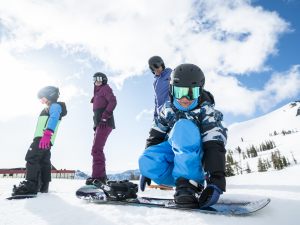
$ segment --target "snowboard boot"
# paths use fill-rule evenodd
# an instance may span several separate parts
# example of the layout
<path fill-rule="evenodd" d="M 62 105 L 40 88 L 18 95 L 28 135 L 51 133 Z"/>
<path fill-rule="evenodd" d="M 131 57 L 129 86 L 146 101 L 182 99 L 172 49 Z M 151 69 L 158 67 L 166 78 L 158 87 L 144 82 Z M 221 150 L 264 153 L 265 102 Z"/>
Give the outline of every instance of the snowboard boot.
<path fill-rule="evenodd" d="M 43 183 L 41 188 L 40 191 L 42 193 L 48 193 L 49 189 L 49 182 L 45 183 Z"/>
<path fill-rule="evenodd" d="M 91 185 L 98 184 L 103 183 L 101 184 L 107 185 L 107 180 L 106 176 L 102 178 L 94 178 L 88 177 L 86 180 L 86 185 Z"/>
<path fill-rule="evenodd" d="M 176 187 L 176 192 L 174 196 L 174 199 L 177 207 L 186 208 L 199 208 L 199 204 L 198 200 L 201 192 L 203 190 L 203 186 L 197 182 L 192 180 L 189 180 L 185 178 L 181 177 L 180 176 L 177 180 Z"/>
<path fill-rule="evenodd" d="M 38 188 L 36 184 L 34 182 L 25 180 L 25 181 L 20 182 L 19 186 L 18 187 L 15 185 L 13 186 L 12 195 L 12 196 L 21 195 L 37 194 L 38 190 L 36 189 Z"/>
<path fill-rule="evenodd" d="M 100 184 L 101 183 L 105 185 L 107 185 L 107 181 L 109 180 L 106 174 L 106 167 L 104 170 L 104 177 L 100 178 L 94 178 L 90 177 L 86 178 L 86 185 L 94 185 L 94 182 L 96 182 L 96 184 Z"/>

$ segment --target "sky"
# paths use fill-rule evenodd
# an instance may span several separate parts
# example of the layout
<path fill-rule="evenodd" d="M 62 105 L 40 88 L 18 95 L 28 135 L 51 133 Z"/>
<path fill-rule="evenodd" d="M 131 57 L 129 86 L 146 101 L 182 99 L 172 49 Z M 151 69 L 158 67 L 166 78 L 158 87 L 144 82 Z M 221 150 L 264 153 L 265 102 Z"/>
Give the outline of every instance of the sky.
<path fill-rule="evenodd" d="M 36 96 L 38 90 L 45 86 L 51 85 L 59 87 L 61 95 L 59 100 L 67 103 L 68 115 L 63 119 L 58 132 L 55 144 L 52 148 L 52 164 L 59 169 L 77 169 L 91 172 L 92 158 L 90 154 L 93 141 L 93 118 L 92 106 L 89 102 L 93 93 L 93 74 L 100 71 L 108 75 L 108 82 L 117 98 L 115 113 L 116 128 L 109 137 L 105 148 L 107 171 L 121 171 L 138 168 L 138 157 L 143 152 L 153 116 L 154 96 L 152 85 L 154 78 L 148 67 L 147 61 L 151 56 L 158 55 L 164 59 L 166 66 L 172 69 L 183 63 L 192 63 L 199 66 L 204 72 L 206 79 L 205 89 L 214 95 L 216 103 L 215 108 L 223 113 L 227 126 L 262 116 L 292 101 L 300 100 L 300 44 L 300 0 L 214 0 L 206 1 L 202 0 L 128 1 L 79 1 L 74 0 L 48 1 L 0 1 L 0 139 L 1 147 L 0 168 L 20 167 L 25 165 L 25 155 L 32 141 L 39 113 L 43 108 Z"/>

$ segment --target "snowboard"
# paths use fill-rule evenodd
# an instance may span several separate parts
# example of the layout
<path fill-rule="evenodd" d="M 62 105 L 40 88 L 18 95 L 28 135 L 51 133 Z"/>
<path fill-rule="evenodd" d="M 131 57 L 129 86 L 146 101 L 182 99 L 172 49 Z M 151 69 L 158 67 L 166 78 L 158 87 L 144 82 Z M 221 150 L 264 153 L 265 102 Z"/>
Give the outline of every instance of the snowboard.
<path fill-rule="evenodd" d="M 17 195 L 6 198 L 7 200 L 20 199 L 35 198 L 37 197 L 37 194 L 31 194 L 27 195 Z"/>
<path fill-rule="evenodd" d="M 228 204 L 222 203 L 217 203 L 210 207 L 203 209 L 183 208 L 177 207 L 173 199 L 164 199 L 158 198 L 140 197 L 123 200 L 112 200 L 106 196 L 104 192 L 100 189 L 92 185 L 88 185 L 80 188 L 76 191 L 76 196 L 80 199 L 86 201 L 100 204 L 119 205 L 130 206 L 153 207 L 169 209 L 186 211 L 190 211 L 202 213 L 216 214 L 227 215 L 246 215 L 257 211 L 263 208 L 268 205 L 271 200 L 269 198 L 263 199 L 257 201 L 241 203 L 239 202 L 233 202 Z"/>

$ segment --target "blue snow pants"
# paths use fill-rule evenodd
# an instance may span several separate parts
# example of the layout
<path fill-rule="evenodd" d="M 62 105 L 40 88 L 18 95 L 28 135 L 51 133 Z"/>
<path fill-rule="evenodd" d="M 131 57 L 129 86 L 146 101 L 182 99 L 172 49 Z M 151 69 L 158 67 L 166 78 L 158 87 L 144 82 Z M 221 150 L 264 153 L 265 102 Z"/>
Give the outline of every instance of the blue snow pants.
<path fill-rule="evenodd" d="M 174 126 L 169 135 L 169 140 L 154 146 L 147 147 L 139 159 L 139 163 L 140 173 L 154 181 L 155 183 L 174 187 L 176 182 L 179 177 L 183 177 L 187 179 L 197 181 L 204 185 L 204 172 L 201 161 L 203 156 L 203 151 L 202 142 L 199 130 L 193 122 L 187 119 L 180 119 Z"/>

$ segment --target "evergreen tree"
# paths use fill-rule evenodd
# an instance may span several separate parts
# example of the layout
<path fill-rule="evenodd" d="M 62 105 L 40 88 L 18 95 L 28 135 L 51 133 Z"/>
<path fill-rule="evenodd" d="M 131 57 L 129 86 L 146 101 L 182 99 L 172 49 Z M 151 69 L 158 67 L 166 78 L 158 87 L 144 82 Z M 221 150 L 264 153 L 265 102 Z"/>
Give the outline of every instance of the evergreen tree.
<path fill-rule="evenodd" d="M 234 169 L 236 170 L 236 174 L 239 175 L 239 170 L 242 168 L 237 164 L 239 163 L 235 161 L 234 164 Z"/>
<path fill-rule="evenodd" d="M 132 173 L 131 172 L 130 180 L 135 180 L 134 174 Z"/>
<path fill-rule="evenodd" d="M 283 169 L 283 163 L 281 158 L 278 158 L 278 168 L 279 170 Z"/>
<path fill-rule="evenodd" d="M 235 149 L 240 155 L 241 151 L 241 148 L 239 146 Z"/>
<path fill-rule="evenodd" d="M 254 146 L 253 147 L 253 151 L 254 157 L 257 157 L 258 155 L 256 150 Z"/>
<path fill-rule="evenodd" d="M 280 149 L 277 149 L 277 153 L 279 158 L 281 158 L 281 154 L 279 150 Z"/>
<path fill-rule="evenodd" d="M 265 163 L 267 163 L 267 167 L 270 168 L 271 168 L 271 165 L 268 159 L 267 158 L 267 162 Z"/>
<path fill-rule="evenodd" d="M 271 161 L 273 164 L 273 168 L 275 169 L 274 157 L 274 153 L 272 151 L 271 153 Z"/>
<path fill-rule="evenodd" d="M 225 169 L 226 177 L 235 176 L 234 171 L 231 166 L 231 164 L 227 163 L 226 162 Z"/>
<path fill-rule="evenodd" d="M 258 172 L 264 172 L 263 164 L 261 158 L 258 158 L 258 167 L 257 165 L 258 169 Z"/>
<path fill-rule="evenodd" d="M 283 156 L 282 158 L 282 162 L 284 167 L 287 167 L 288 165 L 286 158 Z"/>
<path fill-rule="evenodd" d="M 262 143 L 261 146 L 262 146 L 262 150 L 265 151 L 266 149 L 266 147 L 264 143 Z"/>
<path fill-rule="evenodd" d="M 251 170 L 248 162 L 247 161 L 246 169 L 247 173 L 251 173 Z"/>
<path fill-rule="evenodd" d="M 243 159 L 244 161 L 247 157 L 245 153 L 243 151 L 242 153 Z"/>
<path fill-rule="evenodd" d="M 294 161 L 295 164 L 297 164 L 297 160 L 295 159 L 292 151 L 291 150 L 292 157 Z"/>

